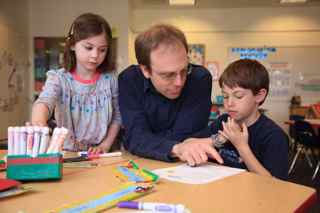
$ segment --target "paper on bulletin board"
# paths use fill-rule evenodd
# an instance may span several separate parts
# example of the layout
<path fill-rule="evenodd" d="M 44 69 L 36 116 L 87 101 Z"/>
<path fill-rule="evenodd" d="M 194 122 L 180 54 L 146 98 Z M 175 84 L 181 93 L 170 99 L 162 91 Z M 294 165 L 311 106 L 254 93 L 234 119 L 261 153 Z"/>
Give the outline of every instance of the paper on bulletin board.
<path fill-rule="evenodd" d="M 206 68 L 208 69 L 212 76 L 212 80 L 218 80 L 219 76 L 219 63 L 216 61 L 207 61 L 206 64 Z"/>
<path fill-rule="evenodd" d="M 283 100 L 285 99 L 289 99 L 293 95 L 291 94 L 292 82 L 291 75 L 292 65 L 287 62 L 271 62 L 267 65 L 268 71 L 269 69 L 270 83 L 270 88 L 269 95 L 270 93 L 270 98 L 274 99 L 274 98 Z"/>
<path fill-rule="evenodd" d="M 188 47 L 188 56 L 190 63 L 201 65 L 204 65 L 205 57 L 205 45 L 203 44 L 189 44 Z"/>

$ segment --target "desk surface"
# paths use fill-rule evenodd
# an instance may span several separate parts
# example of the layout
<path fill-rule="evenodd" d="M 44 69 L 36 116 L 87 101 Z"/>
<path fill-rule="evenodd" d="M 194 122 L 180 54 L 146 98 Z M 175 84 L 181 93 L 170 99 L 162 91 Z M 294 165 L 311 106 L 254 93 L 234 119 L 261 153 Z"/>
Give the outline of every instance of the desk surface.
<path fill-rule="evenodd" d="M 293 212 L 301 207 L 306 207 L 314 202 L 316 198 L 316 194 L 314 189 L 307 187 L 266 177 L 259 176 L 251 173 L 246 172 L 207 184 L 201 185 L 190 185 L 173 182 L 161 179 L 155 188 L 155 192 L 139 199 L 140 201 L 175 203 L 180 203 L 186 205 L 194 213 L 216 212 Z M 83 200 L 87 200 L 99 194 L 109 192 L 118 187 L 120 183 L 111 170 L 116 166 L 121 164 L 129 158 L 125 156 L 113 160 L 109 159 L 112 163 L 106 163 L 99 167 L 87 169 L 64 168 L 64 175 L 62 181 L 46 182 L 38 182 L 30 183 L 36 192 L 0 200 L 0 208 L 2 213 L 11 212 L 24 212 L 28 213 L 37 212 L 46 212 L 61 206 Z M 179 165 L 139 158 L 135 160 L 140 166 L 150 169 L 162 168 Z M 107 212 L 119 212 L 124 211 L 114 207 Z M 0 177 L 5 176 L 5 172 L 1 172 Z"/>

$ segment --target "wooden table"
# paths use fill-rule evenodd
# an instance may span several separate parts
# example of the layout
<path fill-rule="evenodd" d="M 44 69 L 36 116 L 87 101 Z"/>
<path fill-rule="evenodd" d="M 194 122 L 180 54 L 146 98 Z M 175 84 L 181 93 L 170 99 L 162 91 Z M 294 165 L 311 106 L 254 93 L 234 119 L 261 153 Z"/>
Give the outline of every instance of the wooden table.
<path fill-rule="evenodd" d="M 298 212 L 302 212 L 315 202 L 316 198 L 316 194 L 315 189 L 300 185 L 271 178 L 259 176 L 250 172 L 246 172 L 207 184 L 199 185 L 191 185 L 173 182 L 161 179 L 155 188 L 155 192 L 152 193 L 139 199 L 141 201 L 173 203 L 182 203 L 194 213 L 219 212 L 260 212 L 271 212 L 275 213 Z M 122 164 L 128 159 L 133 157 L 126 155 L 117 159 L 105 159 L 111 161 L 95 168 L 85 169 L 64 168 L 64 175 L 62 181 L 28 183 L 34 188 L 35 192 L 6 199 L 0 200 L 0 213 L 13 212 L 24 212 L 28 213 L 39 212 L 47 212 L 63 205 L 73 203 L 82 200 L 87 200 L 99 194 L 111 191 L 119 186 L 119 181 L 111 171 L 118 165 Z M 170 167 L 179 163 L 168 163 L 145 159 L 137 158 L 135 161 L 141 166 L 145 168 L 152 169 Z M 123 210 L 114 207 L 106 212 L 122 212 Z M 6 176 L 3 171 L 0 176 Z"/>

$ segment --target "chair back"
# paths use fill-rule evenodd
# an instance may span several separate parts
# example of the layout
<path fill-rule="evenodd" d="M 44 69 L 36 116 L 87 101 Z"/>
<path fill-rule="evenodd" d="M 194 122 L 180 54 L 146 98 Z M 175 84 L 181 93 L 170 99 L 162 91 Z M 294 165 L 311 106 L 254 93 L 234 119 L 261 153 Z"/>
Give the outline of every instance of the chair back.
<path fill-rule="evenodd" d="M 304 120 L 305 118 L 306 117 L 299 115 L 293 114 L 289 116 L 289 120 L 296 121 L 300 120 Z M 293 126 L 291 125 L 289 125 L 289 136 L 295 140 L 296 138 L 295 130 Z"/>
<path fill-rule="evenodd" d="M 296 120 L 293 126 L 295 136 L 295 140 L 299 143 L 300 143 L 306 146 L 315 146 L 320 145 L 320 142 L 318 145 L 317 138 L 317 137 L 313 128 L 312 129 L 312 125 L 308 122 L 304 120 Z"/>

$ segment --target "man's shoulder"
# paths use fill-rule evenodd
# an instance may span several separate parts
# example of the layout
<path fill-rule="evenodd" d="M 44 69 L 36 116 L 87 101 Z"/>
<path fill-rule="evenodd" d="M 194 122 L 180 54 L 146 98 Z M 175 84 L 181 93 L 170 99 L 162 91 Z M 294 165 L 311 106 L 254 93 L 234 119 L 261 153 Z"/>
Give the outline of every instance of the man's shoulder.
<path fill-rule="evenodd" d="M 129 80 L 137 78 L 141 78 L 142 76 L 141 69 L 140 71 L 139 65 L 131 65 L 128 67 L 119 74 L 119 80 L 123 80 L 127 79 Z"/>
<path fill-rule="evenodd" d="M 192 65 L 192 75 L 193 73 L 192 77 L 201 79 L 204 78 L 211 77 L 211 74 L 210 73 L 204 66 L 192 64 L 191 67 Z"/>

